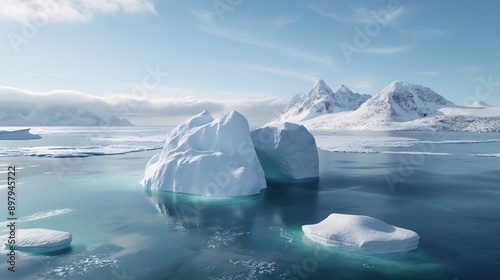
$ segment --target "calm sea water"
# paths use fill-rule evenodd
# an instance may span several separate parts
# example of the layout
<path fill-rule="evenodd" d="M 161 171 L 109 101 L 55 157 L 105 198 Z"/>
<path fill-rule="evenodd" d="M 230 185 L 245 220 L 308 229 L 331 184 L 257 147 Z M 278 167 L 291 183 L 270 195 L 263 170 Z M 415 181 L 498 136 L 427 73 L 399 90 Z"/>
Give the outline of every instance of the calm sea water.
<path fill-rule="evenodd" d="M 181 194 L 145 192 L 139 183 L 146 163 L 157 151 L 153 150 L 129 153 L 135 147 L 159 147 L 166 130 L 158 128 L 121 128 L 117 129 L 75 128 L 36 128 L 32 130 L 42 134 L 42 140 L 0 141 L 0 172 L 6 177 L 7 166 L 15 165 L 18 171 L 16 192 L 18 228 L 39 227 L 67 231 L 74 235 L 71 249 L 48 255 L 36 255 L 17 252 L 16 273 L 7 271 L 7 251 L 3 250 L 0 265 L 0 279 L 321 279 L 500 279 L 500 158 L 470 156 L 474 154 L 500 154 L 500 134 L 405 132 L 381 133 L 337 133 L 330 136 L 347 136 L 360 139 L 381 139 L 388 136 L 418 139 L 419 143 L 412 146 L 394 146 L 374 147 L 379 153 L 339 153 L 320 150 L 320 177 L 317 182 L 300 184 L 271 184 L 260 195 L 237 198 L 208 198 Z M 367 255 L 318 246 L 306 239 L 300 229 L 303 224 L 317 223 L 333 212 L 340 213 L 368 215 L 417 232 L 421 238 L 418 250 L 401 254 Z M 60 158 L 25 156 L 30 153 L 47 156 L 56 150 L 74 152 L 90 146 L 100 154 L 123 150 L 123 154 L 92 156 L 80 158 L 67 157 Z M 1 177 L 0 188 L 0 234 L 5 234 L 7 213 L 5 178 Z"/>

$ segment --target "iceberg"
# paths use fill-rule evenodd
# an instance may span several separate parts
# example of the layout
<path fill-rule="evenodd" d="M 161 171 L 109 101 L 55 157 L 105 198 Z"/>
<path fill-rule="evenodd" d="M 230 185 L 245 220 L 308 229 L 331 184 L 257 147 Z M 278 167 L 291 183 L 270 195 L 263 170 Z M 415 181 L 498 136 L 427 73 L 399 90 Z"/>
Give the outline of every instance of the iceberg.
<path fill-rule="evenodd" d="M 419 235 L 413 231 L 393 226 L 382 221 L 368 216 L 341 214 L 333 213 L 318 224 L 308 225 L 303 225 L 302 229 L 305 235 L 310 239 L 325 246 L 331 246 L 349 250 L 372 254 L 380 254 L 402 252 L 414 250 L 418 247 Z"/>
<path fill-rule="evenodd" d="M 279 180 L 294 180 L 316 178 L 319 176 L 319 161 L 317 148 L 315 140 L 313 136 L 304 126 L 287 122 L 272 124 L 259 128 L 251 132 L 252 141 L 267 178 Z"/>
<path fill-rule="evenodd" d="M 246 118 L 236 111 L 232 111 L 224 114 L 215 119 L 205 110 L 169 132 L 163 150 L 152 158 L 146 166 L 144 177 L 141 183 L 148 190 L 166 191 L 208 196 L 240 196 L 257 194 L 262 189 L 266 187 L 264 172 L 257 157 L 254 146 L 250 137 L 249 126 Z"/>
<path fill-rule="evenodd" d="M 32 134 L 29 132 L 30 128 L 26 128 L 28 129 L 13 130 L 13 131 L 0 130 L 0 140 L 24 140 L 37 139 L 41 139 L 42 137 L 41 136 Z"/>
<path fill-rule="evenodd" d="M 71 233 L 67 232 L 46 229 L 40 228 L 35 228 L 31 229 L 19 229 L 16 231 L 15 242 L 16 251 L 17 250 L 28 252 L 47 252 L 60 250 L 70 245 L 72 241 L 72 237 Z M 12 245 L 5 241 L 5 245 L 10 247 Z"/>

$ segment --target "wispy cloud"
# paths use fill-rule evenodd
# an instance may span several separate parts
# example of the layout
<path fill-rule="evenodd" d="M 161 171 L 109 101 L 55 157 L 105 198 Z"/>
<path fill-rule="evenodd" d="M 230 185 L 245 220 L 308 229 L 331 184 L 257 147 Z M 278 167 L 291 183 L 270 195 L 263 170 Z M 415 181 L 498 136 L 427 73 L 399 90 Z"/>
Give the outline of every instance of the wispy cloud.
<path fill-rule="evenodd" d="M 74 0 L 70 1 L 58 0 L 6 0 L 2 2 L 0 10 L 0 17 L 10 20 L 21 22 L 28 22 L 34 20 L 41 20 L 62 22 L 69 21 L 86 21 L 92 19 L 99 14 L 113 14 L 121 12 L 126 13 L 156 13 L 152 0 Z"/>
<path fill-rule="evenodd" d="M 476 74 L 481 72 L 482 70 L 482 68 L 476 65 L 470 65 L 463 67 L 462 70 L 463 71 L 467 73 Z"/>
<path fill-rule="evenodd" d="M 408 51 L 414 47 L 411 46 L 399 46 L 395 47 L 382 47 L 376 48 L 378 47 L 368 48 L 364 49 L 364 51 L 368 53 L 379 54 L 383 54 L 388 55 L 397 53 L 404 52 Z"/>
<path fill-rule="evenodd" d="M 385 9 L 368 9 L 364 7 L 357 6 L 351 5 L 350 9 L 352 13 L 346 14 L 336 13 L 331 11 L 327 11 L 324 7 L 317 4 L 309 4 L 305 6 L 314 11 L 320 15 L 324 17 L 332 19 L 340 22 L 352 24 L 353 23 L 366 23 L 373 22 L 381 19 L 375 16 L 380 15 L 383 13 L 389 16 L 383 17 L 384 25 L 387 25 L 395 22 L 405 14 L 407 13 L 407 9 L 400 7 L 391 13 Z"/>
<path fill-rule="evenodd" d="M 333 12 L 327 11 L 322 7 L 316 4 L 307 4 L 306 7 L 312 10 L 322 16 L 328 18 L 338 21 L 345 22 L 350 22 L 351 20 L 349 18 Z"/>
<path fill-rule="evenodd" d="M 296 21 L 300 18 L 299 17 L 295 15 L 289 15 L 287 16 L 280 16 L 270 20 L 266 21 L 271 27 L 275 29 L 280 28 Z"/>
<path fill-rule="evenodd" d="M 443 28 L 427 29 L 411 29 L 403 28 L 400 23 L 404 16 L 406 16 L 415 12 L 407 6 L 402 5 L 392 13 L 383 8 L 377 9 L 369 9 L 365 7 L 350 5 L 350 13 L 342 13 L 327 11 L 326 8 L 317 4 L 309 4 L 305 6 L 324 17 L 332 19 L 336 21 L 348 24 L 364 24 L 383 20 L 383 24 L 396 32 L 414 36 L 444 36 L 453 32 L 448 29 Z"/>
<path fill-rule="evenodd" d="M 441 73 L 440 72 L 436 70 L 431 70 L 433 71 L 419 71 L 414 73 L 425 75 L 433 76 L 437 76 Z"/>
<path fill-rule="evenodd" d="M 407 29 L 399 27 L 394 27 L 393 29 L 398 32 L 406 34 L 413 36 L 436 36 L 436 37 L 448 35 L 448 34 L 452 33 L 452 31 L 447 29 L 420 29 L 422 30 L 414 29 Z"/>
<path fill-rule="evenodd" d="M 332 62 L 330 57 L 325 55 L 319 55 L 295 48 L 267 41 L 245 33 L 238 31 L 219 27 L 214 21 L 214 14 L 207 11 L 199 11 L 191 10 L 191 13 L 203 23 L 197 26 L 200 30 L 231 40 L 254 45 L 274 50 L 285 54 L 289 56 L 296 57 L 304 59 L 321 64 L 330 65 Z"/>
<path fill-rule="evenodd" d="M 392 47 L 374 48 L 367 48 L 363 50 L 368 53 L 381 54 L 392 54 L 409 51 L 410 50 L 414 47 L 412 46 L 400 46 L 396 47 Z"/>
<path fill-rule="evenodd" d="M 280 75 L 289 77 L 296 78 L 312 82 L 316 81 L 318 79 L 318 75 L 317 75 L 310 73 L 305 73 L 298 70 L 292 69 L 278 68 L 262 66 L 258 66 L 250 65 L 252 66 L 248 66 L 248 68 L 262 72 Z"/>

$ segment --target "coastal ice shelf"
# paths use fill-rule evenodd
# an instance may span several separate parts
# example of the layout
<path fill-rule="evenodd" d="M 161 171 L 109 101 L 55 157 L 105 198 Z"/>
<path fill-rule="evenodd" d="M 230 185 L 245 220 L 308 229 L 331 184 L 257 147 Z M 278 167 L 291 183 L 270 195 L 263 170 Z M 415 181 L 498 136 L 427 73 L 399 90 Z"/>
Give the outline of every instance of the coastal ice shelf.
<path fill-rule="evenodd" d="M 142 183 L 146 189 L 194 194 L 208 196 L 240 196 L 258 194 L 262 188 L 267 188 L 263 170 L 256 154 L 254 145 L 250 137 L 249 126 L 246 118 L 236 111 L 232 111 L 224 114 L 214 119 L 206 110 L 186 121 L 169 132 L 163 150 L 152 158 L 147 165 Z"/>
<path fill-rule="evenodd" d="M 379 254 L 403 252 L 413 250 L 418 247 L 419 235 L 411 230 L 400 228 L 386 223 L 380 220 L 367 216 L 340 214 L 335 213 L 330 215 L 318 224 L 306 225 L 302 226 L 302 230 L 307 237 L 317 243 L 327 246 L 338 247 L 343 249 L 371 254 Z"/>
<path fill-rule="evenodd" d="M 0 140 L 24 140 L 37 139 L 41 139 L 42 137 L 41 136 L 32 134 L 29 132 L 30 128 L 26 128 L 28 129 L 13 130 L 13 131 L 0 130 Z"/>

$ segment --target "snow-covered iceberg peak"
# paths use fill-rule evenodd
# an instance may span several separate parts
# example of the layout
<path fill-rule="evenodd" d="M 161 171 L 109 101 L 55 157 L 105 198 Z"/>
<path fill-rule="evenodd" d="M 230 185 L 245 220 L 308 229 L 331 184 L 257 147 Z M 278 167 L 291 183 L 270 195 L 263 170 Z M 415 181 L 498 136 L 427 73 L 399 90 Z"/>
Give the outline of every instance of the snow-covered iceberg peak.
<path fill-rule="evenodd" d="M 248 121 L 240 113 L 233 111 L 223 114 L 215 120 L 206 110 L 186 121 L 169 132 L 162 152 L 154 156 L 147 165 L 142 183 L 146 189 L 177 192 L 209 196 L 236 196 L 251 195 L 259 193 L 261 189 L 266 187 L 264 173 L 256 155 L 255 148 L 250 137 Z"/>
<path fill-rule="evenodd" d="M 251 137 L 263 168 L 267 178 L 277 180 L 304 179 L 319 177 L 319 163 L 317 147 L 313 136 L 304 126 L 287 122 L 264 126 L 251 132 Z"/>
<path fill-rule="evenodd" d="M 334 213 L 329 215 L 326 219 L 317 224 L 301 226 L 305 235 L 312 240 L 325 246 L 331 246 L 349 250 L 362 252 L 372 254 L 392 253 L 410 251 L 418 248 L 419 235 L 413 231 L 393 226 L 382 221 L 368 216 L 341 214 Z"/>

